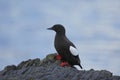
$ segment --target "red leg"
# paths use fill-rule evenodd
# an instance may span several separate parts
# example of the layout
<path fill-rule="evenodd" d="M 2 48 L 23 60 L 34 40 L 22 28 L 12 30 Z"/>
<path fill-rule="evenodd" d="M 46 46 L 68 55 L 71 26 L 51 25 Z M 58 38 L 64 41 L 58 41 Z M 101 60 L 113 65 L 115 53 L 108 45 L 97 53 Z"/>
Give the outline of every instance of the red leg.
<path fill-rule="evenodd" d="M 58 54 L 57 56 L 56 54 L 56 59 L 59 60 L 61 60 L 61 56 Z"/>
<path fill-rule="evenodd" d="M 63 62 L 59 65 L 63 67 L 66 66 L 72 66 L 67 62 Z"/>

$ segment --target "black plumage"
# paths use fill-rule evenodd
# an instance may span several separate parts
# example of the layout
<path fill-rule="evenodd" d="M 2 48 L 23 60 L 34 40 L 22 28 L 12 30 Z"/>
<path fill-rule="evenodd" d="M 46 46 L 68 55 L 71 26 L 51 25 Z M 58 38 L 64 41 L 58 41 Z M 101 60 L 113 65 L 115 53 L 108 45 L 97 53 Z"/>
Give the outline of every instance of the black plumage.
<path fill-rule="evenodd" d="M 79 54 L 75 54 L 77 53 L 73 54 L 71 50 L 72 48 L 74 51 L 74 47 L 76 49 L 75 45 L 67 38 L 65 33 L 66 33 L 65 29 L 62 25 L 58 24 L 57 24 L 52 27 L 47 29 L 52 30 L 54 30 L 56 32 L 54 44 L 55 48 L 58 53 L 62 58 L 61 60 L 63 61 L 67 61 L 71 66 L 78 65 L 80 66 L 81 69 L 82 67 L 80 63 Z"/>

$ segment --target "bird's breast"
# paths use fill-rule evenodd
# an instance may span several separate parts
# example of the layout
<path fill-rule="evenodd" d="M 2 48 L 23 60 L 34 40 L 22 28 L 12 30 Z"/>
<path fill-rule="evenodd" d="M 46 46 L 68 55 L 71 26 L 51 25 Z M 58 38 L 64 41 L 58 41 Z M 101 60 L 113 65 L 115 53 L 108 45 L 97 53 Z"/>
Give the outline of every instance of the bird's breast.
<path fill-rule="evenodd" d="M 55 38 L 54 44 L 55 48 L 58 52 L 62 52 L 60 51 L 64 52 L 62 51 L 65 50 L 67 48 L 66 43 L 63 37 L 61 36 L 58 37 L 57 35 Z"/>

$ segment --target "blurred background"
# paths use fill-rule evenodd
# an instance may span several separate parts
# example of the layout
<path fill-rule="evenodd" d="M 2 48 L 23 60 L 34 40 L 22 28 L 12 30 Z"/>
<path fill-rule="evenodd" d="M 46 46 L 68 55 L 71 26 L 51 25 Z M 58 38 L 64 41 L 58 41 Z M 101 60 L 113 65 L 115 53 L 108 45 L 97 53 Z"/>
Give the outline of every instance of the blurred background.
<path fill-rule="evenodd" d="M 48 54 L 56 52 L 54 48 L 54 40 L 55 32 L 46 30 L 46 28 L 51 27 L 55 24 L 61 24 L 65 26 L 67 32 L 66 34 L 71 41 L 76 45 L 80 54 L 82 65 L 84 69 L 88 70 L 92 68 L 96 70 L 107 70 L 111 71 L 115 75 L 120 75 L 120 0 L 66 0 L 59 0 L 61 1 L 53 0 L 0 0 L 0 70 L 2 70 L 6 65 L 10 65 L 13 64 L 17 65 L 22 61 L 29 59 L 39 58 L 42 59 Z"/>

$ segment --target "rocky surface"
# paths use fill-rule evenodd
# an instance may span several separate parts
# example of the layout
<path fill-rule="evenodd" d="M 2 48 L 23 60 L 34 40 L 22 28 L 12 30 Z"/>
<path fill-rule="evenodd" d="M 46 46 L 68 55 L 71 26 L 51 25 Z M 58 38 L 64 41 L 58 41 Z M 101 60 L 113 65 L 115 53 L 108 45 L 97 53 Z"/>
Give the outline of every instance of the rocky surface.
<path fill-rule="evenodd" d="M 21 62 L 19 65 L 15 66 L 16 65 L 7 66 L 3 69 L 5 70 L 0 71 L 0 80 L 120 80 L 120 76 L 113 76 L 111 72 L 104 70 L 99 70 L 101 71 L 90 69 L 92 70 L 81 70 L 79 71 L 74 68 L 70 67 L 62 67 L 58 65 L 60 65 L 60 61 L 55 59 L 56 54 L 51 54 L 47 55 L 45 59 L 41 60 L 37 58 L 37 59 L 30 60 L 32 59 L 30 59 L 26 61 Z"/>

